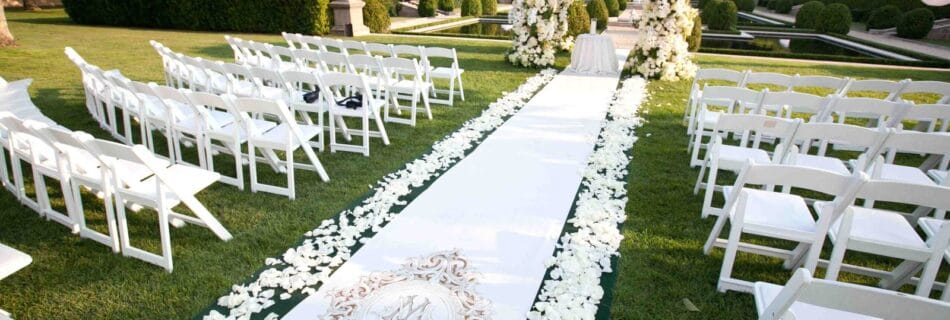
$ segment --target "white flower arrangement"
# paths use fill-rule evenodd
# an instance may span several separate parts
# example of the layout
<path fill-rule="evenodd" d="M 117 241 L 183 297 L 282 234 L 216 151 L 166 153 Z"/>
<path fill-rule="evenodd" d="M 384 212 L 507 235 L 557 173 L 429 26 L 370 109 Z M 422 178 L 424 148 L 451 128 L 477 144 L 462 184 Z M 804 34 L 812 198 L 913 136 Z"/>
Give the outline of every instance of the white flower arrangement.
<path fill-rule="evenodd" d="M 573 46 L 573 38 L 568 36 L 568 14 L 570 5 L 574 0 L 514 0 L 508 17 L 512 24 L 513 40 L 513 48 L 507 53 L 507 59 L 513 64 L 526 67 L 545 67 L 553 65 L 555 61 L 555 55 L 559 49 L 567 50 Z"/>
<path fill-rule="evenodd" d="M 638 115 L 638 108 L 645 99 L 645 81 L 638 76 L 624 80 L 608 111 L 608 119 L 604 125 L 595 150 L 590 157 L 584 174 L 583 189 L 576 199 L 574 217 L 567 221 L 577 230 L 562 236 L 557 247 L 559 251 L 547 262 L 550 278 L 544 282 L 531 312 L 526 316 L 529 320 L 552 319 L 594 319 L 604 292 L 600 284 L 602 273 L 611 272 L 611 258 L 619 254 L 618 250 L 623 238 L 619 225 L 625 220 L 626 188 L 627 167 L 630 161 L 629 151 L 638 139 L 633 132 L 643 121 Z"/>
<path fill-rule="evenodd" d="M 686 39 L 692 32 L 694 18 L 698 15 L 698 11 L 690 6 L 689 0 L 645 0 L 638 27 L 639 37 L 627 66 L 635 73 L 642 75 L 647 78 L 656 78 L 667 81 L 673 81 L 684 78 L 692 78 L 695 74 L 697 67 L 690 59 Z"/>
<path fill-rule="evenodd" d="M 338 220 L 326 219 L 316 229 L 306 232 L 304 240 L 299 246 L 289 249 L 280 257 L 266 259 L 265 264 L 270 267 L 262 272 L 250 283 L 233 285 L 230 293 L 218 299 L 217 304 L 230 310 L 226 316 L 214 309 L 202 318 L 206 320 L 249 319 L 255 314 L 261 313 L 276 303 L 274 299 L 278 288 L 284 292 L 275 298 L 288 301 L 295 294 L 313 295 L 316 287 L 328 279 L 334 270 L 349 259 L 354 245 L 368 241 L 370 237 L 364 237 L 365 232 L 379 232 L 383 225 L 398 215 L 390 209 L 397 205 L 405 205 L 407 201 L 400 199 L 435 178 L 466 156 L 466 151 L 474 147 L 484 136 L 504 123 L 507 117 L 521 109 L 539 89 L 552 80 L 557 73 L 555 69 L 546 69 L 529 78 L 514 91 L 506 94 L 490 105 L 479 116 L 465 122 L 460 129 L 434 144 L 430 153 L 406 164 L 405 168 L 385 176 L 377 185 L 373 194 L 356 207 L 340 212 Z M 270 312 L 264 319 L 277 319 L 279 315 Z"/>

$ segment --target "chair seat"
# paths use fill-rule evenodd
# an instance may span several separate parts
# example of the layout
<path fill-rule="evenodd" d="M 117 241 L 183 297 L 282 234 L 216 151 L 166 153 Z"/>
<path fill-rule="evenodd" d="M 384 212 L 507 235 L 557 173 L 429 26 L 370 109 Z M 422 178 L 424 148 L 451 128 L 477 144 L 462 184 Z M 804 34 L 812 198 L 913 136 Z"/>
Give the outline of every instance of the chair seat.
<path fill-rule="evenodd" d="M 331 114 L 336 115 L 348 116 L 355 117 L 362 117 L 364 113 L 363 108 L 351 109 L 347 108 L 343 106 L 340 106 L 334 103 L 329 108 Z M 388 103 L 385 100 L 379 99 L 370 99 L 370 107 L 373 109 L 371 110 L 376 111 Z M 370 112 L 371 116 L 375 112 Z"/>
<path fill-rule="evenodd" d="M 929 185 L 935 185 L 934 181 L 929 178 L 923 171 L 915 167 L 905 166 L 890 164 L 884 164 L 881 171 L 879 179 L 904 182 L 916 184 Z"/>
<path fill-rule="evenodd" d="M 257 147 L 280 149 L 284 149 L 289 145 L 292 150 L 300 146 L 300 141 L 293 139 L 289 131 L 290 127 L 285 123 L 281 123 L 266 132 L 251 139 Z M 312 125 L 301 125 L 299 127 L 302 135 L 301 139 L 308 141 L 319 134 L 323 130 L 320 126 Z"/>
<path fill-rule="evenodd" d="M 737 171 L 741 169 L 744 164 L 750 159 L 758 163 L 770 163 L 771 159 L 766 151 L 759 149 L 742 147 L 727 145 L 720 145 L 719 150 L 719 155 L 718 159 L 720 162 L 719 169 Z"/>
<path fill-rule="evenodd" d="M 234 136 L 235 130 L 238 130 L 237 135 L 238 137 L 236 142 L 241 143 L 245 142 L 247 139 L 247 133 L 236 123 L 231 123 L 231 124 L 209 131 L 208 135 L 215 139 L 232 141 Z M 265 132 L 274 128 L 277 124 L 273 122 L 261 119 L 252 118 L 250 120 L 259 132 Z"/>
<path fill-rule="evenodd" d="M 428 90 L 430 84 L 425 82 L 416 83 L 415 81 L 409 80 L 402 80 L 397 82 L 390 85 L 389 88 L 394 91 L 402 93 L 412 93 L 418 90 L 424 92 Z"/>
<path fill-rule="evenodd" d="M 802 302 L 796 301 L 789 307 L 789 312 L 793 314 L 796 320 L 826 319 L 847 320 L 869 320 L 880 319 L 859 314 L 818 306 Z M 760 316 L 765 310 L 779 294 L 783 288 L 783 286 L 762 282 L 756 282 L 753 287 L 754 295 L 756 306 Z"/>
<path fill-rule="evenodd" d="M 796 153 L 794 163 L 791 164 L 812 168 L 821 169 L 845 175 L 849 175 L 851 172 L 844 164 L 842 161 L 836 158 L 819 156 L 804 154 L 797 154 Z"/>
<path fill-rule="evenodd" d="M 948 222 L 949 221 L 945 220 L 927 217 L 923 217 L 918 220 L 918 225 L 927 237 L 932 237 L 938 233 L 941 228 L 945 227 Z M 950 247 L 946 251 L 944 256 L 946 261 L 950 262 Z"/>
<path fill-rule="evenodd" d="M 186 165 L 174 165 L 166 169 L 167 176 L 175 180 L 169 182 L 175 186 L 179 192 L 185 192 L 194 194 L 206 188 L 220 179 L 220 174 L 210 171 Z M 156 176 L 151 176 L 137 183 L 130 183 L 127 187 L 122 189 L 124 195 L 133 197 L 128 199 L 135 203 L 146 205 L 147 204 L 153 204 L 158 197 L 156 187 Z M 174 193 L 166 189 L 166 202 L 172 207 L 180 203 L 179 197 Z"/>
<path fill-rule="evenodd" d="M 283 89 L 279 88 L 271 87 L 265 87 L 259 87 L 261 98 L 272 100 L 280 100 L 286 98 L 286 93 Z"/>
<path fill-rule="evenodd" d="M 464 69 L 456 69 L 456 71 L 449 67 L 436 67 L 429 71 L 430 76 L 436 78 L 453 78 L 456 76 L 460 76 L 464 71 Z"/>
<path fill-rule="evenodd" d="M 32 257 L 22 252 L 2 244 L 0 244 L 0 279 L 5 278 L 32 263 Z"/>
<path fill-rule="evenodd" d="M 294 90 L 290 95 L 288 105 L 295 111 L 318 112 L 323 112 L 327 111 L 327 104 L 322 96 L 316 101 L 312 103 L 308 103 L 304 101 L 303 97 L 307 92 L 298 90 Z"/>
<path fill-rule="evenodd" d="M 803 198 L 795 195 L 746 188 L 741 190 L 747 194 L 745 212 L 743 223 L 743 232 L 789 239 L 800 239 L 796 237 L 790 238 L 786 235 L 793 233 L 799 234 L 807 239 L 815 232 L 815 222 Z M 736 207 L 729 213 L 734 219 Z M 724 192 L 730 192 L 732 188 L 726 188 Z"/>
<path fill-rule="evenodd" d="M 231 93 L 238 96 L 247 97 L 253 96 L 256 89 L 256 85 L 249 81 L 240 80 L 232 82 L 232 91 Z"/>
<path fill-rule="evenodd" d="M 191 133 L 197 133 L 201 125 L 200 117 L 191 117 L 181 121 L 175 126 L 180 130 Z M 227 112 L 218 111 L 214 110 L 209 112 L 210 117 L 220 126 L 228 125 L 234 122 L 233 115 Z"/>
<path fill-rule="evenodd" d="M 867 252 L 867 246 L 860 243 L 868 244 L 872 246 L 881 246 L 924 251 L 928 250 L 928 246 L 919 236 L 912 225 L 901 214 L 885 210 L 851 206 L 854 215 L 848 248 L 850 249 Z M 833 223 L 829 231 L 829 236 L 834 242 L 838 238 L 841 222 L 841 218 Z"/>

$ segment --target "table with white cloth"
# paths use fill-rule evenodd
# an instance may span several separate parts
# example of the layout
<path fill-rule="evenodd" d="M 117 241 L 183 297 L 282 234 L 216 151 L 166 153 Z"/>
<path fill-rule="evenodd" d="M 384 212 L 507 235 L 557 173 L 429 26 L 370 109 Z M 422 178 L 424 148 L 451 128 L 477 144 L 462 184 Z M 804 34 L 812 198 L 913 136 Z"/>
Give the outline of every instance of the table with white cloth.
<path fill-rule="evenodd" d="M 611 75 L 615 75 L 619 70 L 619 64 L 613 42 L 611 38 L 607 36 L 596 34 L 582 34 L 577 37 L 571 57 L 571 62 L 569 70 L 582 74 Z"/>

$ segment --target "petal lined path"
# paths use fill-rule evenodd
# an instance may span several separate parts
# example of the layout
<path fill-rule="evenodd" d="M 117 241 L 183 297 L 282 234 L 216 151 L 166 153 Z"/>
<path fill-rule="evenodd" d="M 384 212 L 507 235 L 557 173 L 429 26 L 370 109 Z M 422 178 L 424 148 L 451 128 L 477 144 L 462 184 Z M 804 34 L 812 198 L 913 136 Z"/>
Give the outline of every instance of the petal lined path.
<path fill-rule="evenodd" d="M 475 291 L 493 304 L 493 319 L 523 319 L 531 307 L 546 272 L 545 262 L 552 254 L 582 178 L 582 172 L 593 149 L 610 101 L 620 76 L 589 76 L 561 72 L 520 111 L 492 134 L 471 154 L 442 176 L 403 210 L 401 214 L 375 236 L 331 276 L 318 292 L 300 303 L 286 315 L 284 319 L 313 319 L 325 314 L 331 299 L 328 294 L 336 289 L 348 288 L 370 273 L 396 270 L 409 259 L 449 250 L 457 250 L 480 275 Z M 627 50 L 618 50 L 618 55 L 625 58 Z"/>

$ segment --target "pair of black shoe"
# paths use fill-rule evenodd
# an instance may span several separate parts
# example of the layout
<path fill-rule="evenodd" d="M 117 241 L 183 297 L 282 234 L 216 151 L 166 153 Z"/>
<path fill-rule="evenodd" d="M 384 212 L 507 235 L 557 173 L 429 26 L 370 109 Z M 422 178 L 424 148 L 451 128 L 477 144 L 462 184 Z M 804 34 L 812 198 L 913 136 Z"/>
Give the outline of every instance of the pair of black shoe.
<path fill-rule="evenodd" d="M 357 109 L 362 107 L 362 95 L 358 93 L 357 94 L 336 102 L 337 106 L 342 106 L 349 109 Z M 313 103 L 319 99 L 320 93 L 319 87 L 315 91 L 308 92 L 303 95 L 303 100 L 307 103 Z"/>

